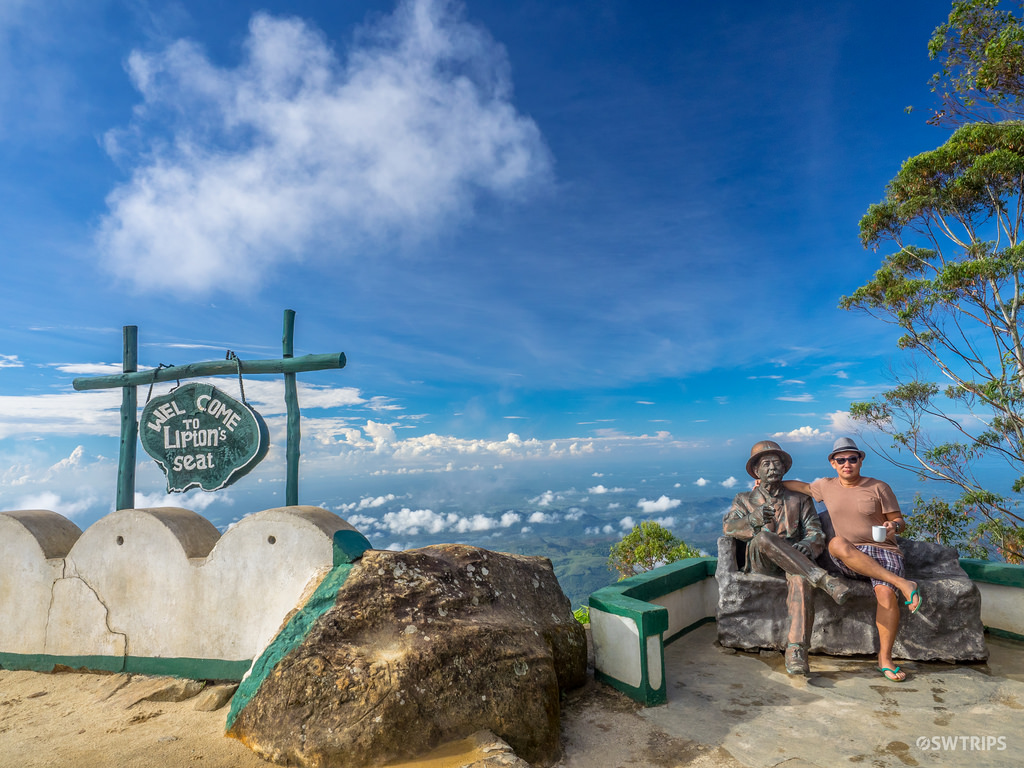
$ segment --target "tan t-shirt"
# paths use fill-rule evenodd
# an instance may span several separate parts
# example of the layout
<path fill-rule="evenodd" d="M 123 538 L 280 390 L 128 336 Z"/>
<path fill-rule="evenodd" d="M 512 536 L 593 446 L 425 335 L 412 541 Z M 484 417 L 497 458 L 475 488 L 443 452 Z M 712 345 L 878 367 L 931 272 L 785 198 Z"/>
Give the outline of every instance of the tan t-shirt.
<path fill-rule="evenodd" d="M 885 515 L 900 512 L 898 503 L 890 487 L 884 482 L 873 478 L 861 477 L 857 486 L 843 487 L 838 477 L 818 478 L 810 484 L 811 495 L 817 501 L 822 501 L 829 512 L 836 535 L 844 537 L 856 546 L 866 544 L 899 551 L 899 547 L 889 541 L 879 543 L 872 540 L 871 529 L 872 525 L 882 525 L 886 519 Z"/>

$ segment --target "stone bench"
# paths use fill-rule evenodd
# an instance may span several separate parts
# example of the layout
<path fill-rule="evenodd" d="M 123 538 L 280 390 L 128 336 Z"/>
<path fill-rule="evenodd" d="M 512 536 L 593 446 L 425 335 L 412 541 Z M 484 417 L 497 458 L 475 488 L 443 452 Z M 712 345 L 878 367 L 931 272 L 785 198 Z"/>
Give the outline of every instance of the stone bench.
<path fill-rule="evenodd" d="M 980 592 L 961 567 L 956 550 L 933 543 L 902 539 L 897 540 L 905 556 L 906 578 L 916 582 L 924 602 L 916 615 L 901 605 L 900 625 L 893 652 L 897 659 L 956 662 L 987 660 L 988 654 L 983 635 Z M 716 616 L 720 645 L 745 650 L 768 649 L 785 650 L 789 621 L 786 605 L 786 578 L 744 573 L 738 566 L 745 543 L 726 536 L 719 538 L 716 577 L 720 593 Z M 809 652 L 836 655 L 877 655 L 878 643 L 874 619 L 876 603 L 870 581 L 843 579 L 851 588 L 850 598 L 840 607 L 822 590 L 814 590 L 814 616 Z M 839 574 L 826 553 L 818 562 L 833 574 Z"/>

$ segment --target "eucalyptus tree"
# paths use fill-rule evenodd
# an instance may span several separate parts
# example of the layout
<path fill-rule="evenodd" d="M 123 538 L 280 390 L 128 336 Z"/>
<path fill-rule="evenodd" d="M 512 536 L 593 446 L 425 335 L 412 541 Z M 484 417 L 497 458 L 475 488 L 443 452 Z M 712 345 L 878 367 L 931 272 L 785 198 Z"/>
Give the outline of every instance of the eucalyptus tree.
<path fill-rule="evenodd" d="M 940 70 L 932 77 L 931 88 L 940 98 L 941 106 L 934 110 L 929 122 L 938 125 L 958 125 L 968 122 L 995 122 L 1003 120 L 1024 118 L 1024 2 L 1002 2 L 998 0 L 960 0 L 954 2 L 947 22 L 937 27 L 929 43 L 929 56 L 940 63 Z"/>
<path fill-rule="evenodd" d="M 894 247 L 871 280 L 841 301 L 842 308 L 862 310 L 900 328 L 899 347 L 911 353 L 915 366 L 882 396 L 851 405 L 851 415 L 891 436 L 894 450 L 889 460 L 959 489 L 955 503 L 918 499 L 912 529 L 977 555 L 983 545 L 992 548 L 1009 562 L 1024 562 L 1024 372 L 1024 347 L 1021 322 L 1024 305 L 1024 122 L 965 124 L 940 147 L 907 160 L 887 186 L 884 201 L 870 207 L 860 222 L 860 237 L 866 248 Z M 992 491 L 978 477 L 979 468 L 992 460 L 1009 467 L 1017 480 Z"/>

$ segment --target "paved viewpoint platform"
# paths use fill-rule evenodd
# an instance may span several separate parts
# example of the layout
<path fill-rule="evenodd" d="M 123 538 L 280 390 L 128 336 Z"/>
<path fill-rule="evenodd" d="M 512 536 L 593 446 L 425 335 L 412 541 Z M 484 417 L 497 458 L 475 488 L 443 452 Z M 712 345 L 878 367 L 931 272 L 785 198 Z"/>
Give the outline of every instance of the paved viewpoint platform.
<path fill-rule="evenodd" d="M 904 766 L 976 766 L 1017 768 L 1024 760 L 1024 643 L 986 635 L 991 655 L 987 664 L 904 663 L 908 681 L 892 684 L 876 671 L 874 659 L 812 656 L 810 677 L 787 675 L 781 654 L 736 653 L 717 646 L 715 625 L 711 622 L 664 648 L 669 700 L 665 705 L 645 709 L 609 689 L 584 692 L 568 699 L 563 720 L 565 754 L 559 768 L 595 767 L 666 768 L 685 765 L 738 768 L 863 766 L 873 768 Z"/>

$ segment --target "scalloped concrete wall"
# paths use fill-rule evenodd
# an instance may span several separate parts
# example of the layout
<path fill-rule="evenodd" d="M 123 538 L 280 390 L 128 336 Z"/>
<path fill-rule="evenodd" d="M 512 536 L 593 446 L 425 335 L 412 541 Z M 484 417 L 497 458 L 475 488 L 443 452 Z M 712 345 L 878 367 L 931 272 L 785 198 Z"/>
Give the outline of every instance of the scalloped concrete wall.
<path fill-rule="evenodd" d="M 222 535 L 209 521 L 192 511 L 179 508 L 130 509 L 113 512 L 82 532 L 70 521 L 49 510 L 0 512 L 0 665 L 46 668 L 58 663 L 104 669 L 124 669 L 128 659 L 164 660 L 173 674 L 175 660 L 211 660 L 234 662 L 233 671 L 215 676 L 236 676 L 273 638 L 285 619 L 334 565 L 334 534 L 339 531 L 358 532 L 339 516 L 318 507 L 298 506 L 265 510 L 246 517 Z"/>

